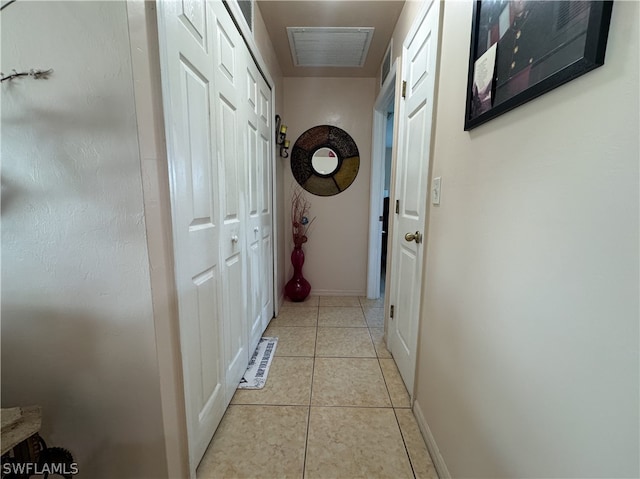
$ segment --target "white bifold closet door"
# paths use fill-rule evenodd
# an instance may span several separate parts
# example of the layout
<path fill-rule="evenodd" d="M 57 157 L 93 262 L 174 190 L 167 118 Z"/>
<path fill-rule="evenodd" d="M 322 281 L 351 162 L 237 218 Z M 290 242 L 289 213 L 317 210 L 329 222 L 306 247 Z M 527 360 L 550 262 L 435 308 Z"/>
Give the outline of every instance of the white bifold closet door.
<path fill-rule="evenodd" d="M 247 113 L 244 131 L 246 132 L 245 155 L 248 160 L 248 224 L 247 239 L 249 271 L 249 297 L 247 303 L 251 320 L 250 329 L 250 350 L 254 350 L 274 312 L 273 295 L 273 250 L 272 227 L 273 218 L 272 209 L 272 155 L 271 92 L 258 70 L 253 60 L 245 62 L 246 70 L 245 109 Z"/>
<path fill-rule="evenodd" d="M 191 475 L 201 459 L 247 366 L 249 358 L 273 313 L 272 168 L 271 92 L 222 2 L 217 1 L 192 0 L 159 2 L 158 19 L 171 197 L 175 274 L 178 299 L 180 339 L 183 367 Z"/>

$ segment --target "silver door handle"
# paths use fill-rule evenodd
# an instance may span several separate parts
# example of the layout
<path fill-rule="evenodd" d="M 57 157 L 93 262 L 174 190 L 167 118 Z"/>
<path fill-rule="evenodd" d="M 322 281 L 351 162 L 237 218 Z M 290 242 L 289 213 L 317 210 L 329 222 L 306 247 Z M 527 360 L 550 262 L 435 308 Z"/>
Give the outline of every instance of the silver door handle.
<path fill-rule="evenodd" d="M 255 226 L 257 227 L 254 227 L 254 232 L 257 233 L 259 232 L 259 227 Z"/>
<path fill-rule="evenodd" d="M 232 243 L 237 243 L 239 239 L 237 235 L 232 235 L 231 238 Z"/>

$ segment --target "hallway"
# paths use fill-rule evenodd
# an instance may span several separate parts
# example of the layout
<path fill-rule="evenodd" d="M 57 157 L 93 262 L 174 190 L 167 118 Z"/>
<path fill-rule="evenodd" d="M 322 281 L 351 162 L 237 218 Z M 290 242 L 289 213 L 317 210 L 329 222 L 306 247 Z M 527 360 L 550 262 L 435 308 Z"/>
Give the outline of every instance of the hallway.
<path fill-rule="evenodd" d="M 353 297 L 322 297 L 309 297 L 304 303 L 285 302 L 278 317 L 272 320 L 263 336 L 277 336 L 279 340 L 265 389 L 237 391 L 197 471 L 197 479 L 262 477 L 267 478 L 437 478 L 436 473 L 410 407 L 408 394 L 392 358 L 383 343 L 383 299 L 375 300 Z"/>

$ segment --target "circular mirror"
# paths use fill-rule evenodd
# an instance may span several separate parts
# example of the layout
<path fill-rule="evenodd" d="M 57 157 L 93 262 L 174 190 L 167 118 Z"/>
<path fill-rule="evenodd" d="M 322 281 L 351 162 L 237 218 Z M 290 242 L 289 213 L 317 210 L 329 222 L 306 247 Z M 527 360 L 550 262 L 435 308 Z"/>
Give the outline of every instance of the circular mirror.
<path fill-rule="evenodd" d="M 337 168 L 339 163 L 337 154 L 330 148 L 324 147 L 314 152 L 311 162 L 314 170 L 318 175 L 325 176 L 329 176 L 333 174 Z"/>
<path fill-rule="evenodd" d="M 338 127 L 329 125 L 321 125 L 308 129 L 296 140 L 291 153 L 291 167 L 292 173 L 297 182 L 307 191 L 318 196 L 330 196 L 338 194 L 347 189 L 354 181 L 358 173 L 360 161 L 358 149 L 354 141 L 348 133 Z"/>

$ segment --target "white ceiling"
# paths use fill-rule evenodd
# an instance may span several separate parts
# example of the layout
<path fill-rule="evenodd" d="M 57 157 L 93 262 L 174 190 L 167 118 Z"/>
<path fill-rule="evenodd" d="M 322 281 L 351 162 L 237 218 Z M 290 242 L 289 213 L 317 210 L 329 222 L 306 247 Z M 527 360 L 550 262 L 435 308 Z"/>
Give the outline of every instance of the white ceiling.
<path fill-rule="evenodd" d="M 328 76 L 335 77 L 375 77 L 404 4 L 404 0 L 282 0 L 256 0 L 281 66 L 284 77 L 295 77 Z M 363 67 L 303 67 L 294 65 L 286 27 L 371 27 L 375 29 Z M 337 52 L 348 45 L 342 44 L 334 40 L 326 43 L 323 47 L 335 49 L 336 55 L 329 52 L 328 56 L 338 57 Z"/>

